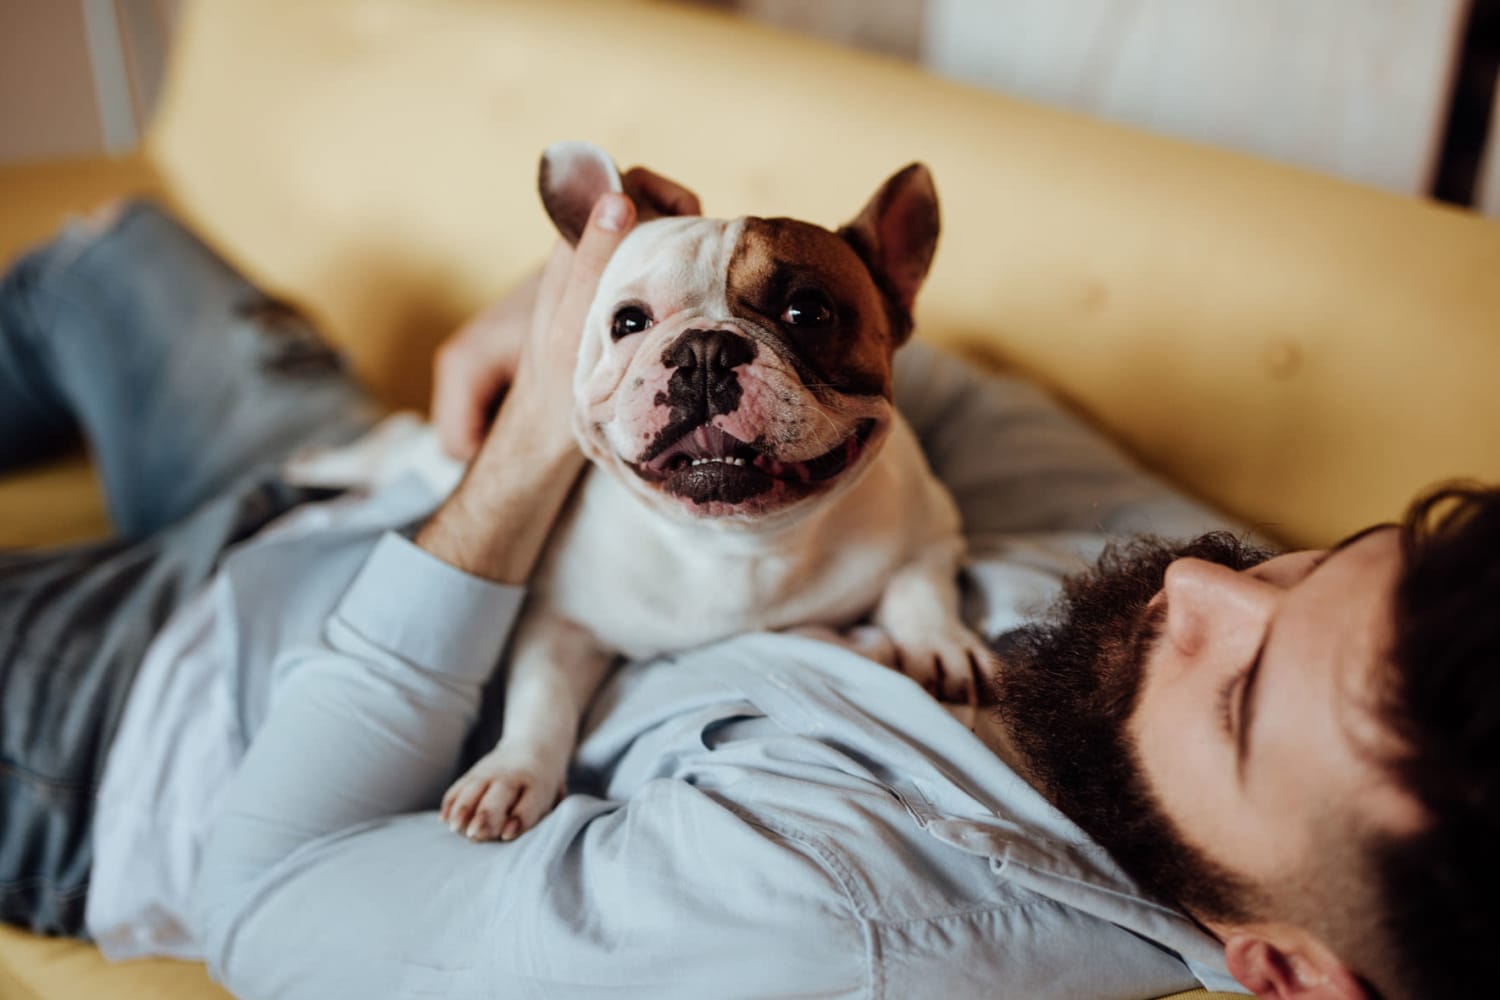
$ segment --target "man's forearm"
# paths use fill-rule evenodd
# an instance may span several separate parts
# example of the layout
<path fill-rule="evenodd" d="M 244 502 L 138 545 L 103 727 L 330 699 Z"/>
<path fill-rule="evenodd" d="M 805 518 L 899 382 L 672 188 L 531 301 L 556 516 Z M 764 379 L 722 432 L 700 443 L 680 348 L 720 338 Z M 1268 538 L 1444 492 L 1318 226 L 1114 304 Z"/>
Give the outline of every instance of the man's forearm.
<path fill-rule="evenodd" d="M 205 843 L 192 901 L 193 931 L 219 978 L 238 988 L 240 975 L 268 976 L 268 971 L 236 961 L 236 947 L 246 926 L 268 933 L 256 918 L 265 905 L 284 905 L 265 887 L 296 882 L 302 869 L 287 861 L 312 842 L 369 822 L 434 806 L 451 776 L 487 684 L 522 605 L 525 592 L 467 574 L 393 533 L 379 542 L 314 641 L 285 649 L 272 669 L 277 684 L 268 713 L 231 782 Z"/>
<path fill-rule="evenodd" d="M 571 433 L 572 376 L 578 353 L 580 335 L 601 274 L 615 249 L 634 223 L 633 203 L 620 194 L 601 195 L 575 248 L 558 245 L 536 284 L 531 336 L 523 352 L 516 380 L 462 483 L 417 536 L 417 544 L 435 556 L 468 573 L 499 583 L 521 585 L 529 579 L 552 525 L 584 463 Z"/>
<path fill-rule="evenodd" d="M 415 541 L 422 548 L 465 572 L 499 583 L 523 585 L 530 576 L 551 528 L 585 462 L 570 438 L 565 441 L 539 430 L 525 412 L 503 405 L 494 432 L 476 457 L 461 485 L 420 531 Z"/>

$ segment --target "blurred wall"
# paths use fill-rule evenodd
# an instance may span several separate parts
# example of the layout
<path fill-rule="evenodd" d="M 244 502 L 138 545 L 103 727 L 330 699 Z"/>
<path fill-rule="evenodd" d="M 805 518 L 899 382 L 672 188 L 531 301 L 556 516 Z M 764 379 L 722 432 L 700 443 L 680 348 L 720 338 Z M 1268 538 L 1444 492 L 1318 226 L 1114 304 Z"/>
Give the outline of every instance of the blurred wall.
<path fill-rule="evenodd" d="M 165 65 L 166 49 L 180 0 L 0 0 L 0 163 L 96 155 L 102 152 L 125 152 L 134 146 L 153 106 Z"/>
<path fill-rule="evenodd" d="M 841 43 L 911 59 L 919 58 L 926 12 L 924 0 L 770 0 L 721 0 L 717 5 L 733 8 L 750 17 Z"/>
<path fill-rule="evenodd" d="M 1476 204 L 1486 215 L 1500 217 L 1500 86 L 1497 86 L 1493 103 L 1489 134 L 1491 138 L 1482 163 L 1481 174 L 1478 184 Z"/>
<path fill-rule="evenodd" d="M 959 80 L 1137 127 L 1275 159 L 1409 194 L 1433 195 L 1500 216 L 1500 118 L 1491 125 L 1500 52 L 1500 0 L 822 0 L 698 0 L 789 28 L 915 60 Z"/>
<path fill-rule="evenodd" d="M 103 138 L 96 103 L 81 4 L 59 0 L 0 0 L 0 162 L 85 155 L 102 149 Z"/>
<path fill-rule="evenodd" d="M 1260 0 L 1205 3 L 1199 0 L 929 0 L 924 59 L 931 66 L 956 78 L 1160 133 L 1196 140 L 1326 172 L 1400 192 L 1423 193 L 1432 188 L 1444 134 L 1453 68 L 1461 47 L 1468 0 Z"/>
<path fill-rule="evenodd" d="M 1495 115 L 1496 72 L 1500 65 L 1500 0 L 679 0 L 731 11 L 788 29 L 910 60 L 957 79 L 1138 127 L 1252 153 L 1409 194 L 1431 194 L 1500 216 L 1500 118 Z M 135 146 L 154 105 L 180 0 L 0 0 L 0 163 L 125 151 Z"/>

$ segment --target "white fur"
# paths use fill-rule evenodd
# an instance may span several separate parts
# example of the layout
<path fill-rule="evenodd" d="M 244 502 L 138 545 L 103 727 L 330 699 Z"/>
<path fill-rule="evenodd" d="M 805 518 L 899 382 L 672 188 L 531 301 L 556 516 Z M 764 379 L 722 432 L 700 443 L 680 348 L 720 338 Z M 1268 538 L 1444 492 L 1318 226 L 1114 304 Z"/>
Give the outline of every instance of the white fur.
<path fill-rule="evenodd" d="M 561 522 L 533 586 L 535 605 L 585 626 L 606 650 L 636 659 L 697 646 L 742 632 L 818 624 L 840 627 L 851 625 L 874 610 L 891 576 L 933 546 L 944 547 L 959 537 L 959 519 L 951 498 L 930 473 L 911 429 L 898 416 L 885 445 L 853 485 L 796 520 L 763 532 L 727 531 L 711 520 L 689 525 L 663 516 L 636 500 L 616 477 L 592 470 Z"/>
<path fill-rule="evenodd" d="M 621 244 L 604 275 L 585 330 L 575 382 L 575 430 L 593 464 L 558 523 L 533 581 L 532 598 L 517 631 L 507 688 L 504 734 L 499 745 L 456 783 L 448 798 L 466 802 L 471 819 L 454 827 L 477 840 L 516 835 L 540 819 L 560 795 L 580 716 L 615 655 L 641 658 L 700 645 L 747 631 L 822 625 L 846 629 L 868 616 L 888 633 L 906 672 L 940 693 L 969 697 L 992 664 L 982 642 L 959 622 L 956 578 L 964 552 L 957 509 L 928 467 L 912 431 L 886 400 L 848 402 L 796 385 L 802 396 L 775 419 L 793 445 L 813 409 L 803 461 L 847 436 L 859 419 L 879 417 L 881 427 L 864 452 L 827 490 L 782 513 L 746 518 L 695 517 L 683 502 L 643 483 L 628 466 L 639 434 L 622 434 L 611 406 L 674 338 L 690 327 L 733 329 L 770 347 L 768 332 L 731 315 L 724 287 L 729 256 L 740 234 L 738 222 L 675 218 L 641 225 Z M 617 303 L 634 298 L 655 302 L 661 320 L 627 344 L 613 342 L 608 329 Z"/>

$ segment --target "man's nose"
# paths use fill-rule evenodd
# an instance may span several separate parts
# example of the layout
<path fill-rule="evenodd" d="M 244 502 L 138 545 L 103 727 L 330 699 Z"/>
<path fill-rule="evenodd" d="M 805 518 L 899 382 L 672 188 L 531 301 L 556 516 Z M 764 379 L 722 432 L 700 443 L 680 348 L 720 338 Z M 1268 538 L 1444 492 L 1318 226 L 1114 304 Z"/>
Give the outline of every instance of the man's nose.
<path fill-rule="evenodd" d="M 1198 559 L 1178 559 L 1167 568 L 1163 585 L 1167 606 L 1165 634 L 1182 656 L 1195 657 L 1207 651 L 1221 652 L 1230 660 L 1251 654 L 1282 594 L 1281 588 L 1250 574 L 1238 572 L 1218 564 Z"/>

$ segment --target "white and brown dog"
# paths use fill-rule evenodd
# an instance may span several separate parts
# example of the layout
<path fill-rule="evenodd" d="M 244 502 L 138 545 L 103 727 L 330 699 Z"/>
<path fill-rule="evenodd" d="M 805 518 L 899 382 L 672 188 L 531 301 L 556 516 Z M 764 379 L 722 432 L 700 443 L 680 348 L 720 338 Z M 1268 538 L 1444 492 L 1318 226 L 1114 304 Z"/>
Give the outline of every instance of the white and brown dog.
<path fill-rule="evenodd" d="M 501 740 L 448 790 L 443 811 L 454 829 L 476 839 L 513 838 L 536 823 L 559 798 L 582 714 L 614 657 L 641 658 L 711 642 L 740 632 L 817 625 L 844 628 L 868 619 L 886 632 L 903 670 L 938 696 L 960 701 L 975 698 L 993 663 L 982 641 L 960 622 L 956 578 L 964 552 L 957 509 L 926 463 L 913 433 L 892 405 L 892 355 L 910 334 L 912 305 L 933 257 L 939 228 L 936 194 L 927 168 L 913 163 L 890 178 L 853 222 L 836 232 L 793 219 L 664 217 L 637 225 L 604 271 L 584 331 L 574 382 L 576 439 L 593 465 L 554 530 L 513 644 Z M 542 202 L 564 236 L 575 242 L 597 196 L 623 187 L 613 162 L 595 146 L 569 142 L 546 150 L 541 169 Z"/>

